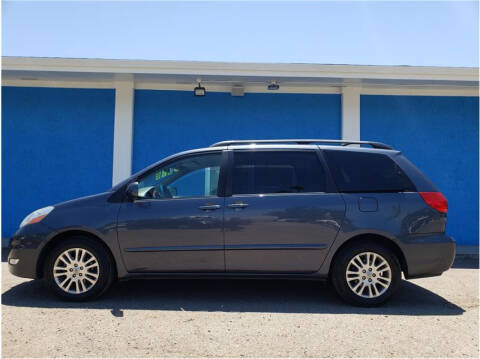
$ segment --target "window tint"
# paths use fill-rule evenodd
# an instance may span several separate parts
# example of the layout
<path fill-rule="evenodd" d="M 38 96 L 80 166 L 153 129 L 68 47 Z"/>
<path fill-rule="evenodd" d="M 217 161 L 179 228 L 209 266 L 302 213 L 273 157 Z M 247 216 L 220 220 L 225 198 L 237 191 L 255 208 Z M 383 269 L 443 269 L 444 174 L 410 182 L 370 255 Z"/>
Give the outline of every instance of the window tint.
<path fill-rule="evenodd" d="M 362 152 L 346 151 L 324 150 L 330 170 L 340 192 L 392 192 L 415 191 L 415 188 L 411 182 L 396 163 L 386 155 Z"/>
<path fill-rule="evenodd" d="M 321 192 L 325 191 L 325 175 L 315 152 L 297 151 L 240 151 L 234 153 L 233 182 L 233 194 L 257 194 L 280 193 Z"/>
<path fill-rule="evenodd" d="M 138 193 L 140 198 L 150 198 L 161 199 L 166 198 L 201 197 L 216 196 L 217 194 L 221 157 L 220 153 L 192 156 L 173 162 L 165 166 L 159 168 L 139 179 L 139 189 Z"/>

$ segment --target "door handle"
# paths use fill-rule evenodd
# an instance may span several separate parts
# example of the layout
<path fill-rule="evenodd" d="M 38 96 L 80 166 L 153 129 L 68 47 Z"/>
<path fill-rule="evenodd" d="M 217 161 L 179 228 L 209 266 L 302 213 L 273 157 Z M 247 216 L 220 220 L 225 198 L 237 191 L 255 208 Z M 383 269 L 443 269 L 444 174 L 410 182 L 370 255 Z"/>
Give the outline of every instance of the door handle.
<path fill-rule="evenodd" d="M 200 206 L 199 209 L 206 211 L 211 210 L 216 210 L 221 208 L 221 206 L 219 205 L 202 205 L 204 206 Z"/>
<path fill-rule="evenodd" d="M 248 207 L 248 204 L 244 203 L 233 203 L 228 205 L 229 208 L 238 209 L 242 209 Z"/>

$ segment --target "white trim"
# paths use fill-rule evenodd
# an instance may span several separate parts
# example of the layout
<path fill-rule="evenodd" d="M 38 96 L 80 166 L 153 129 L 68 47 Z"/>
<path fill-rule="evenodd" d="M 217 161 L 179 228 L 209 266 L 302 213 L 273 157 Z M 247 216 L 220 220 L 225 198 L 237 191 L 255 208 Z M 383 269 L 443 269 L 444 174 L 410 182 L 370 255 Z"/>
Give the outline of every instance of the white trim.
<path fill-rule="evenodd" d="M 115 83 L 110 81 L 105 82 L 97 81 L 71 81 L 39 80 L 4 79 L 1 86 L 36 87 L 73 88 L 106 88 L 115 89 Z M 266 85 L 260 84 L 248 84 L 244 86 L 245 93 L 300 93 L 323 94 L 340 94 L 341 90 L 339 86 L 317 86 L 309 84 L 299 84 L 293 85 L 281 85 L 280 89 L 275 91 L 267 90 Z M 135 89 L 148 90 L 192 91 L 196 84 L 195 83 L 189 84 L 168 83 L 149 81 L 135 81 Z M 223 92 L 230 93 L 232 84 L 225 84 L 202 82 L 207 88 L 207 92 Z"/>
<path fill-rule="evenodd" d="M 79 88 L 112 89 L 116 88 L 114 82 L 110 81 L 106 82 L 102 81 L 68 81 L 46 80 L 32 80 L 10 79 L 2 79 L 2 86 L 32 87 L 41 87 L 64 88 Z"/>
<path fill-rule="evenodd" d="M 193 62 L 189 61 L 166 61 L 132 60 L 89 59 L 55 58 L 7 57 L 2 57 L 4 71 L 40 71 L 83 72 L 116 73 L 151 74 L 166 74 L 234 76 L 262 76 L 279 78 L 284 77 L 309 78 L 332 78 L 371 79 L 433 80 L 458 81 L 478 81 L 478 68 L 438 67 L 396 66 L 375 66 L 341 65 L 260 63 Z"/>
<path fill-rule="evenodd" d="M 273 91 L 267 89 L 267 84 L 247 84 L 249 83 L 243 85 L 245 93 L 268 93 L 272 94 L 279 93 L 294 93 L 317 94 L 341 94 L 340 87 L 336 86 L 317 86 L 309 84 L 285 85 L 280 84 L 280 89 Z M 145 90 L 165 90 L 188 91 L 193 91 L 195 84 L 162 83 L 158 82 L 138 81 L 135 88 Z M 202 86 L 206 87 L 207 94 L 208 96 L 208 92 L 221 92 L 230 93 L 232 88 L 233 83 L 211 83 L 202 81 Z"/>
<path fill-rule="evenodd" d="M 112 184 L 114 185 L 127 178 L 131 175 L 132 163 L 133 133 L 133 118 L 134 96 L 134 81 L 132 76 L 124 75 L 117 78 L 115 82 L 115 106 L 114 129 L 113 158 Z"/>
<path fill-rule="evenodd" d="M 360 90 L 361 95 L 400 95 L 423 96 L 479 96 L 479 91 L 478 87 L 470 87 L 448 86 L 440 87 L 413 87 L 403 86 L 395 87 L 363 86 Z M 114 81 L 74 81 L 36 80 L 4 79 L 1 86 L 36 87 L 79 88 L 114 89 L 115 85 Z M 316 86 L 311 84 L 299 83 L 294 85 L 281 85 L 279 91 L 270 91 L 266 89 L 266 85 L 254 84 L 248 84 L 244 85 L 245 93 L 283 93 L 316 94 L 340 94 L 342 91 L 340 86 Z M 165 83 L 150 81 L 135 81 L 135 89 L 167 90 L 186 91 L 193 91 L 194 83 L 188 84 Z M 207 92 L 231 92 L 231 85 L 227 84 L 208 83 L 206 83 Z"/>
<path fill-rule="evenodd" d="M 393 95 L 416 96 L 458 96 L 479 97 L 479 88 L 455 87 L 446 86 L 441 88 L 428 88 L 408 87 L 388 88 L 366 87 L 361 88 L 361 95 Z"/>
<path fill-rule="evenodd" d="M 342 111 L 341 134 L 342 139 L 345 140 L 360 141 L 360 89 L 357 87 L 344 87 L 342 90 L 342 105 L 341 111 Z"/>

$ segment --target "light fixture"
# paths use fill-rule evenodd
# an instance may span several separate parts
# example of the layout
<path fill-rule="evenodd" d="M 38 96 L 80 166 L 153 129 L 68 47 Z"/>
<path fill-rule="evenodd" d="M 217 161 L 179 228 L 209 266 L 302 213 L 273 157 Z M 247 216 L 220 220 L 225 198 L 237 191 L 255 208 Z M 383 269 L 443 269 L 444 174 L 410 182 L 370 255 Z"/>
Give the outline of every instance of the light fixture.
<path fill-rule="evenodd" d="M 206 95 L 206 91 L 205 87 L 203 87 L 202 88 L 200 79 L 197 80 L 198 84 L 194 89 L 194 95 L 197 96 L 204 96 Z"/>
<path fill-rule="evenodd" d="M 232 86 L 231 92 L 231 96 L 244 96 L 244 88 L 243 86 L 239 84 L 236 84 Z"/>
<path fill-rule="evenodd" d="M 268 90 L 279 90 L 280 87 L 278 83 L 276 82 L 278 81 L 271 81 L 271 82 L 267 87 Z"/>

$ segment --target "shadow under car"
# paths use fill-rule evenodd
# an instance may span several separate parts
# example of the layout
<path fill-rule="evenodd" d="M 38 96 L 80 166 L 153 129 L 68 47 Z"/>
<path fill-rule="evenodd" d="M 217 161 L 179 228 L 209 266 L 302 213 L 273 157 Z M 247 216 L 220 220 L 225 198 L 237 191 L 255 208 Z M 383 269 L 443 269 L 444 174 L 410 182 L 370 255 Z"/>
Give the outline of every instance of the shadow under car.
<path fill-rule="evenodd" d="M 430 315 L 462 315 L 464 309 L 428 290 L 411 282 L 403 281 L 397 295 L 380 307 L 370 308 L 354 307 L 343 302 L 325 282 L 285 280 L 190 280 L 148 279 L 142 280 L 121 281 L 114 285 L 108 293 L 98 300 L 87 302 L 67 302 L 59 299 L 45 288 L 42 281 L 36 280 L 24 282 L 7 290 L 2 296 L 2 303 L 6 306 L 45 308 L 60 308 L 109 309 L 114 316 L 123 316 L 123 310 L 158 310 L 181 311 L 234 312 L 299 313 L 324 314 L 413 315 L 417 316 Z"/>

